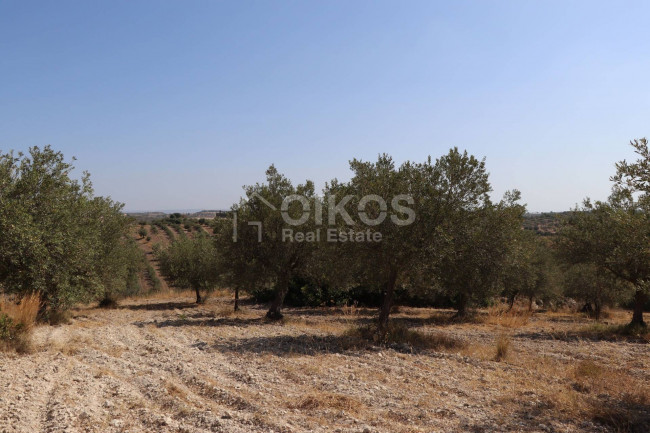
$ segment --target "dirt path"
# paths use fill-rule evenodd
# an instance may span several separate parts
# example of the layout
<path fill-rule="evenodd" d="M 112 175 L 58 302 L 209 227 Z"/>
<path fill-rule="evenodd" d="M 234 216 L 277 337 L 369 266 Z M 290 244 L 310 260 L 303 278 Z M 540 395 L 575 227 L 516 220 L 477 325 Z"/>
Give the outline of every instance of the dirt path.
<path fill-rule="evenodd" d="M 36 328 L 36 353 L 24 356 L 0 354 L 0 432 L 365 432 L 491 432 L 495 431 L 580 432 L 617 431 L 612 425 L 596 422 L 562 406 L 566 399 L 582 396 L 564 373 L 575 362 L 586 359 L 627 370 L 641 387 L 649 384 L 648 344 L 609 342 L 565 341 L 547 338 L 536 323 L 513 329 L 484 325 L 433 326 L 424 321 L 420 327 L 424 332 L 440 332 L 472 342 L 471 349 L 408 353 L 401 349 L 341 349 L 340 334 L 347 326 L 371 319 L 363 311 L 352 315 L 330 310 L 293 310 L 285 324 L 265 323 L 262 309 L 251 308 L 236 317 L 228 313 L 225 299 L 213 299 L 207 305 L 196 308 L 187 298 L 135 301 L 115 310 L 79 309 L 71 324 L 58 327 Z M 491 353 L 496 330 L 512 334 L 513 361 L 494 362 Z M 416 322 L 427 315 L 408 311 L 396 318 Z M 526 368 L 527 357 L 545 365 Z M 640 417 L 647 408 L 634 412 Z M 608 396 L 615 405 L 617 396 Z"/>

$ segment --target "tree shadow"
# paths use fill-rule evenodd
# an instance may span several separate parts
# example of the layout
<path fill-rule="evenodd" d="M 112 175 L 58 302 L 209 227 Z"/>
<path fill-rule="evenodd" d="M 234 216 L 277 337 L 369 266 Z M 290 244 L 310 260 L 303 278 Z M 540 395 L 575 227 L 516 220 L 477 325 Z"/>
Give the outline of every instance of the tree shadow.
<path fill-rule="evenodd" d="M 156 319 L 147 321 L 138 321 L 133 323 L 135 326 L 142 327 L 149 325 L 153 325 L 158 328 L 175 327 L 217 327 L 234 326 L 239 327 L 258 326 L 267 323 L 272 323 L 264 318 L 247 318 L 227 317 L 215 318 L 213 314 L 204 312 L 198 312 L 198 313 L 180 316 L 176 318 L 161 320 Z"/>
<path fill-rule="evenodd" d="M 478 312 L 474 312 L 458 317 L 455 311 L 437 311 L 428 317 L 408 317 L 410 316 L 395 317 L 391 316 L 390 321 L 396 324 L 402 324 L 408 327 L 420 327 L 427 326 L 444 327 L 462 324 L 480 324 L 484 323 L 484 319 L 485 313 Z"/>
<path fill-rule="evenodd" d="M 588 405 L 581 408 L 581 413 L 577 416 L 571 412 L 564 412 L 564 408 L 560 406 L 550 397 L 536 398 L 534 393 L 527 391 L 514 396 L 508 403 L 514 403 L 515 407 L 508 411 L 508 418 L 498 431 L 538 431 L 540 425 L 546 426 L 545 431 L 565 431 L 568 423 L 582 431 L 605 431 L 639 433 L 646 433 L 650 431 L 650 405 L 646 404 L 630 403 L 620 399 L 602 398 L 596 398 L 588 400 Z M 473 432 L 494 432 L 495 423 L 489 421 L 485 423 L 471 424 L 464 426 L 466 431 Z M 558 430 L 553 424 L 559 422 L 563 424 Z"/>
<path fill-rule="evenodd" d="M 641 404 L 622 401 L 609 401 L 594 409 L 593 420 L 598 423 L 612 428 L 617 431 L 636 433 L 646 433 L 650 431 L 650 404 Z"/>
<path fill-rule="evenodd" d="M 303 334 L 296 336 L 270 336 L 230 339 L 223 341 L 218 341 L 209 347 L 210 350 L 241 355 L 246 353 L 265 354 L 271 354 L 282 357 L 296 355 L 313 356 L 321 354 L 328 354 L 339 353 L 372 348 L 369 344 L 352 337 L 336 335 L 314 335 Z"/>
<path fill-rule="evenodd" d="M 121 305 L 117 306 L 117 309 L 124 309 L 136 311 L 148 310 L 148 311 L 179 310 L 199 307 L 202 306 L 193 302 L 161 302 L 159 303 L 144 304 L 126 305 Z"/>
<path fill-rule="evenodd" d="M 518 338 L 541 341 L 558 341 L 569 342 L 586 341 L 597 342 L 601 341 L 646 344 L 650 343 L 648 337 L 631 335 L 613 332 L 600 332 L 587 330 L 583 331 L 578 330 L 576 331 L 556 331 L 520 332 L 515 334 L 514 337 Z"/>
<path fill-rule="evenodd" d="M 292 308 L 287 308 L 286 311 L 291 311 L 292 315 L 297 315 L 318 316 L 322 317 L 327 316 L 340 316 L 344 317 L 355 316 L 373 316 L 377 315 L 378 309 L 361 307 L 350 310 L 343 307 L 296 307 Z M 349 312 L 353 311 L 353 313 Z"/>

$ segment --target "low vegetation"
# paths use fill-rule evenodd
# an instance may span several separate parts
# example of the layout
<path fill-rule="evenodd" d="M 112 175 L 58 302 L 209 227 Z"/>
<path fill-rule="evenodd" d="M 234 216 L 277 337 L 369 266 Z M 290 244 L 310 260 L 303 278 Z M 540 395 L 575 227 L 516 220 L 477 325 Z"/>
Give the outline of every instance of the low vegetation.
<path fill-rule="evenodd" d="M 40 302 L 39 296 L 35 294 L 30 294 L 16 300 L 5 297 L 0 297 L 0 351 L 14 350 L 19 353 L 25 353 L 30 352 L 32 347 L 31 336 L 33 327 L 39 310 Z"/>

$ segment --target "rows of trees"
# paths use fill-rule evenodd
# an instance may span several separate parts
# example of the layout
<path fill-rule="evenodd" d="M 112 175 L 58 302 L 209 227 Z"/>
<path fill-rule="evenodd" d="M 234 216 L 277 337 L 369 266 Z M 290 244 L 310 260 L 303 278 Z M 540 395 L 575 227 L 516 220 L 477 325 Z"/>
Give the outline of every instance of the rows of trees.
<path fill-rule="evenodd" d="M 328 293 L 350 292 L 360 287 L 381 294 L 377 330 L 384 333 L 396 292 L 405 292 L 423 299 L 445 295 L 457 309 L 457 316 L 466 315 L 470 305 L 484 305 L 499 296 L 505 297 L 512 306 L 518 296 L 527 298 L 531 309 L 535 299 L 569 296 L 584 302 L 586 309 L 598 319 L 604 305 L 623 303 L 633 295 L 633 325 L 645 326 L 643 316 L 650 280 L 650 158 L 646 139 L 631 142 L 640 159 L 633 163 L 618 163 L 612 195 L 607 202 L 586 203 L 562 217 L 558 236 L 542 237 L 521 229 L 525 208 L 517 191 L 508 192 L 501 201 L 493 203 L 489 196 L 491 189 L 484 162 L 456 149 L 434 161 L 430 158 L 422 163 L 407 162 L 397 167 L 389 156 L 381 155 L 376 162 L 351 161 L 352 178 L 347 182 L 333 181 L 326 185 L 322 196 L 317 196 L 310 180 L 295 187 L 272 166 L 267 172 L 267 182 L 246 188 L 246 198 L 233 207 L 236 242 L 232 241 L 233 227 L 223 221 L 216 225 L 216 242 L 229 284 L 238 288 L 269 287 L 274 293 L 267 316 L 272 319 L 281 317 L 283 301 L 294 280 L 313 290 L 327 288 Z M 332 227 L 339 231 L 381 233 L 381 242 L 327 242 L 324 234 L 315 242 L 286 242 L 285 230 L 312 232 Z M 294 221 L 300 220 L 300 227 L 290 226 L 280 214 L 279 209 L 285 209 Z M 394 214 L 380 218 L 389 209 L 385 203 L 396 197 L 404 197 L 402 202 L 393 203 Z M 346 197 L 345 208 L 351 213 L 337 212 L 341 197 Z M 286 203 L 285 198 L 301 195 L 303 200 Z M 383 200 L 365 200 L 370 195 L 380 196 Z M 414 217 L 412 223 L 402 224 L 410 216 Z"/>
<path fill-rule="evenodd" d="M 434 161 L 430 158 L 422 163 L 406 162 L 398 167 L 388 155 L 381 155 L 376 162 L 351 161 L 352 178 L 347 182 L 334 180 L 327 184 L 323 196 L 316 196 L 312 181 L 295 186 L 272 166 L 267 171 L 267 182 L 246 187 L 246 198 L 233 207 L 235 242 L 232 224 L 222 222 L 216 225 L 216 240 L 222 263 L 226 263 L 228 283 L 238 288 L 269 287 L 275 292 L 267 316 L 273 320 L 282 317 L 281 308 L 292 281 L 299 280 L 312 287 L 326 287 L 338 291 L 353 290 L 359 287 L 379 293 L 381 298 L 378 321 L 378 334 L 384 333 L 397 290 L 410 292 L 424 298 L 444 292 L 457 306 L 459 316 L 467 314 L 469 306 L 499 294 L 507 280 L 513 297 L 520 291 L 526 293 L 535 288 L 540 292 L 544 283 L 539 271 L 531 269 L 523 286 L 513 279 L 542 259 L 537 253 L 528 254 L 528 245 L 535 243 L 521 228 L 525 207 L 519 203 L 520 195 L 517 191 L 508 192 L 500 202 L 490 201 L 491 188 L 485 162 L 454 148 L 448 154 Z M 286 231 L 316 232 L 321 230 L 320 237 L 314 241 L 287 240 Z M 365 232 L 364 242 L 340 241 L 337 235 Z M 299 226 L 290 225 L 280 213 L 282 208 L 293 221 L 301 221 Z M 333 229 L 339 242 L 330 242 L 325 232 Z M 287 202 L 286 198 L 296 195 L 305 199 Z M 368 241 L 380 233 L 381 242 Z"/>
<path fill-rule="evenodd" d="M 485 305 L 501 296 L 512 306 L 519 296 L 527 299 L 531 309 L 534 301 L 567 295 L 584 302 L 598 319 L 603 306 L 633 298 L 633 325 L 645 326 L 643 318 L 650 282 L 650 157 L 646 139 L 631 142 L 640 159 L 618 163 L 611 197 L 605 203 L 586 200 L 583 206 L 564 216 L 557 236 L 537 236 L 533 230 L 522 230 L 525 209 L 516 190 L 508 192 L 497 203 L 490 198 L 491 187 L 485 161 L 454 148 L 440 158 L 398 165 L 387 155 L 380 155 L 376 161 L 350 161 L 351 179 L 344 182 L 334 179 L 318 195 L 311 180 L 295 186 L 272 165 L 266 172 L 266 181 L 245 188 L 245 198 L 231 208 L 230 218 L 216 218 L 211 236 L 198 224 L 175 214 L 151 226 L 151 232 L 173 226 L 178 234 L 167 249 L 155 248 L 162 273 L 175 287 L 195 290 L 197 302 L 218 285 L 234 288 L 237 308 L 240 290 L 269 296 L 268 319 L 281 319 L 285 299 L 293 290 L 319 302 L 377 299 L 378 315 L 377 330 L 380 337 L 386 333 L 391 308 L 404 297 L 425 304 L 441 299 L 456 308 L 458 317 L 466 315 L 472 306 Z M 48 147 L 31 149 L 28 155 L 0 154 L 0 291 L 11 294 L 39 293 L 42 317 L 80 302 L 111 300 L 138 291 L 138 275 L 143 269 L 143 256 L 132 238 L 135 231 L 145 238 L 149 233 L 143 224 L 137 232 L 122 212 L 122 206 L 107 198 L 94 196 L 87 172 L 79 181 L 71 177 L 72 166 L 61 154 Z"/>

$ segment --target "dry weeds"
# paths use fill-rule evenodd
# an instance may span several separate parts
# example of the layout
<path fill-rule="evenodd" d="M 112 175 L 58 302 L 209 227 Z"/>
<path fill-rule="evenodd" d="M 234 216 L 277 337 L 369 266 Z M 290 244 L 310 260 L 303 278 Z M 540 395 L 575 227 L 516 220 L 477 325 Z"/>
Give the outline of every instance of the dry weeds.
<path fill-rule="evenodd" d="M 36 294 L 29 294 L 17 300 L 11 299 L 5 296 L 0 296 L 0 351 L 14 350 L 19 353 L 29 353 L 32 349 L 32 344 L 31 340 L 32 332 L 38 313 L 40 305 L 40 297 Z"/>

